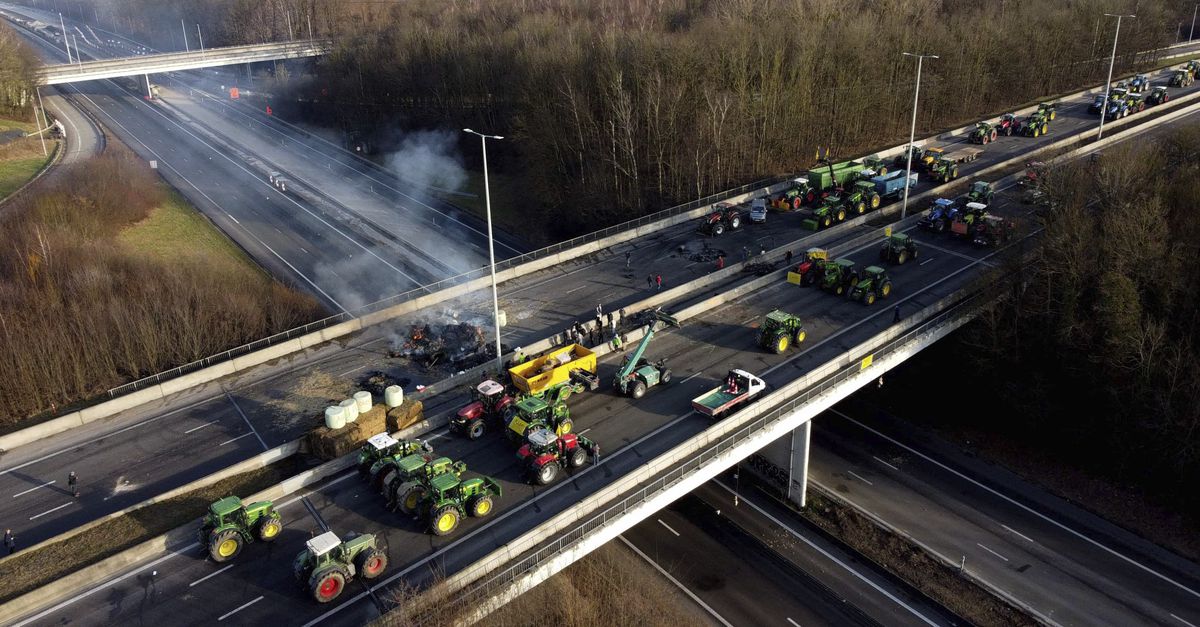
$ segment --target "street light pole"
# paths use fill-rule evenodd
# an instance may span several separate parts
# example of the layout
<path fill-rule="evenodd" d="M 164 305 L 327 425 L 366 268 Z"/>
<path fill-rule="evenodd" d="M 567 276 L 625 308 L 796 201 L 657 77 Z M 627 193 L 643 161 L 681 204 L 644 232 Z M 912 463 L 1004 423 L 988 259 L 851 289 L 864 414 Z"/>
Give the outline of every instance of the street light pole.
<path fill-rule="evenodd" d="M 183 19 L 181 19 L 181 29 L 183 33 L 183 38 L 185 45 L 185 51 L 190 53 L 190 48 L 188 44 L 186 27 Z"/>
<path fill-rule="evenodd" d="M 1137 15 L 1129 15 L 1105 14 L 1105 16 L 1117 18 L 1117 22 L 1110 61 L 1110 66 L 1106 83 L 1105 94 L 1103 104 L 1101 108 L 1099 128 L 1097 136 L 1097 140 L 1102 138 L 1103 129 L 1108 109 L 1112 78 L 1115 62 L 1115 53 L 1116 53 L 1121 21 L 1124 17 L 1134 18 Z"/>
<path fill-rule="evenodd" d="M 910 130 L 910 142 L 907 147 L 907 158 L 906 173 L 903 185 L 904 190 L 901 219 L 905 219 L 910 188 L 913 145 L 915 141 L 915 127 L 918 103 L 921 72 L 924 58 L 938 59 L 938 55 L 926 55 L 903 52 L 904 56 L 917 57 L 918 63 L 914 93 L 914 100 L 911 125 Z"/>
<path fill-rule="evenodd" d="M 1194 8 L 1193 18 L 1189 35 L 1189 42 L 1193 40 L 1196 20 L 1197 16 L 1197 10 L 1200 10 L 1200 4 L 1196 4 Z"/>
<path fill-rule="evenodd" d="M 69 41 L 67 37 L 67 32 L 65 28 L 65 23 L 63 17 L 61 13 L 59 13 L 60 21 L 60 26 L 62 29 L 64 44 L 68 57 L 68 64 L 72 63 L 71 55 L 70 50 Z"/>
<path fill-rule="evenodd" d="M 486 139 L 502 140 L 502 136 L 483 134 L 467 128 L 464 132 L 479 136 L 481 140 L 485 181 L 485 200 L 491 280 L 493 300 L 493 310 L 495 331 L 496 365 L 499 373 L 503 371 L 500 322 L 498 304 L 498 294 L 495 265 L 493 230 L 490 206 L 490 187 L 488 177 L 488 171 L 486 147 Z"/>

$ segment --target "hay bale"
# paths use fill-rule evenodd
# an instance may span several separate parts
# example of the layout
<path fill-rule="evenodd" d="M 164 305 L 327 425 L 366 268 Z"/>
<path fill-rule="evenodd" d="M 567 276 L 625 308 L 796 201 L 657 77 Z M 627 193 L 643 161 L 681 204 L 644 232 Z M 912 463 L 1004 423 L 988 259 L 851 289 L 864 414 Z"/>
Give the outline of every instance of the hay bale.
<path fill-rule="evenodd" d="M 362 423 L 352 423 L 341 429 L 333 430 L 323 426 L 317 428 L 310 432 L 309 437 L 310 449 L 314 455 L 324 460 L 332 460 L 358 449 L 364 441 L 376 432 L 366 433 Z"/>
<path fill-rule="evenodd" d="M 398 406 L 387 411 L 386 425 L 389 432 L 394 433 L 423 420 L 423 405 L 421 401 L 405 398 L 403 402 Z"/>
<path fill-rule="evenodd" d="M 371 409 L 364 413 L 360 413 L 356 424 L 360 425 L 367 438 L 383 432 L 387 429 L 387 407 L 381 404 L 376 404 Z"/>

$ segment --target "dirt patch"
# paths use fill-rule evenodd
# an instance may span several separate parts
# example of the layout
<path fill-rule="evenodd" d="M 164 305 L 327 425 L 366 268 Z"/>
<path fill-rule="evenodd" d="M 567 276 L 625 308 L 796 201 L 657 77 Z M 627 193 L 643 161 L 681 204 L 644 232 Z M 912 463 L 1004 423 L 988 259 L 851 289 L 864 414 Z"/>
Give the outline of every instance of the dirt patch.
<path fill-rule="evenodd" d="M 284 430 L 291 430 L 301 426 L 303 431 L 323 422 L 323 412 L 326 407 L 351 397 L 354 390 L 351 380 L 336 377 L 326 372 L 312 370 L 296 381 L 294 385 L 283 388 L 267 390 L 263 392 L 269 398 L 262 402 L 262 406 L 274 426 Z"/>
<path fill-rule="evenodd" d="M 73 537 L 42 548 L 17 553 L 0 561 L 0 581 L 7 582 L 0 593 L 0 603 L 7 602 L 21 595 L 178 527 L 198 520 L 211 502 L 230 495 L 249 495 L 276 484 L 300 471 L 298 460 L 292 457 L 260 469 L 238 475 L 209 486 L 152 505 L 104 523 Z"/>

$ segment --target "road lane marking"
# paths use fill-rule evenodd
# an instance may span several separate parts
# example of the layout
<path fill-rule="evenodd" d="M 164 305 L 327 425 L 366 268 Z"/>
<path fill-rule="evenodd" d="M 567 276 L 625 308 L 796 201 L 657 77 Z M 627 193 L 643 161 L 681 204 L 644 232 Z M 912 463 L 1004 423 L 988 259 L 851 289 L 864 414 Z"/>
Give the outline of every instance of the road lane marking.
<path fill-rule="evenodd" d="M 229 565 L 196 580 L 190 583 L 188 587 L 193 587 L 200 583 L 209 579 L 233 567 L 236 564 L 229 564 Z"/>
<path fill-rule="evenodd" d="M 795 627 L 801 627 L 798 623 L 789 617 L 785 618 L 789 623 Z"/>
<path fill-rule="evenodd" d="M 923 266 L 933 261 L 936 258 L 927 258 L 926 260 L 919 263 L 919 266 Z"/>
<path fill-rule="evenodd" d="M 675 535 L 676 537 L 680 537 L 680 534 L 661 519 L 657 519 L 658 522 L 669 531 Z"/>
<path fill-rule="evenodd" d="M 232 615 L 262 600 L 265 596 L 260 596 L 252 600 L 218 618 L 218 621 L 222 621 Z"/>
<path fill-rule="evenodd" d="M 670 581 L 690 598 L 708 612 L 715 619 L 727 627 L 733 627 L 733 625 L 719 614 L 715 610 L 649 557 L 630 542 L 623 536 L 618 536 L 618 539 L 656 570 Z"/>
<path fill-rule="evenodd" d="M 1029 513 L 1130 564 L 1200 599 L 1200 593 L 1151 568 L 1146 566 L 1047 516 L 994 489 L 989 487 L 946 465 L 858 421 L 835 409 L 830 409 L 835 413 L 867 430 L 920 457 L 940 468 L 953 474 Z"/>
<path fill-rule="evenodd" d="M 585 285 L 586 286 L 581 286 L 565 292 L 565 294 L 569 294 L 579 290 L 583 289 L 587 286 Z"/>
<path fill-rule="evenodd" d="M 1005 557 L 999 553 L 989 548 L 988 547 L 977 542 L 976 545 L 992 554 L 1006 562 L 1009 562 L 1008 558 Z"/>
<path fill-rule="evenodd" d="M 883 460 L 876 456 L 872 456 L 875 460 L 888 467 L 896 471 L 900 470 L 895 466 Z"/>
<path fill-rule="evenodd" d="M 1001 526 L 1008 531 L 1016 535 L 1029 542 L 1035 542 L 1031 538 L 1007 526 L 1002 524 Z"/>
<path fill-rule="evenodd" d="M 368 366 L 364 365 L 359 367 L 358 367 L 346 372 L 342 373 L 336 376 L 343 377 L 349 375 L 353 373 L 362 370 Z"/>
<path fill-rule="evenodd" d="M 56 480 L 52 480 L 50 481 L 34 487 L 15 494 L 12 496 L 15 498 L 28 493 L 32 492 L 36 490 L 56 483 Z"/>
<path fill-rule="evenodd" d="M 254 435 L 253 433 L 247 433 L 242 435 L 223 442 L 218 445 L 223 446 L 249 436 Z"/>
<path fill-rule="evenodd" d="M 1169 613 L 1171 617 L 1190 627 L 1198 627 L 1190 622 L 1180 617 L 1173 613 Z"/>
<path fill-rule="evenodd" d="M 188 430 L 183 433 L 185 434 L 189 434 L 193 432 L 211 425 L 215 424 L 220 421 L 211 421 L 213 422 L 206 423 Z"/>
<path fill-rule="evenodd" d="M 848 474 L 849 474 L 870 486 L 874 484 L 866 479 L 851 470 L 847 470 Z"/>
<path fill-rule="evenodd" d="M 591 428 L 588 428 L 578 432 L 578 435 L 582 435 L 591 430 Z"/>
<path fill-rule="evenodd" d="M 62 509 L 73 504 L 69 502 L 41 513 L 30 517 L 29 519 L 31 521 L 46 515 Z"/>
<path fill-rule="evenodd" d="M 256 437 L 265 451 L 269 449 L 262 437 L 258 434 L 256 430 L 232 395 L 226 390 L 224 394 L 247 425 L 252 435 Z"/>
<path fill-rule="evenodd" d="M 698 376 L 699 376 L 704 373 L 701 371 L 702 372 L 697 372 L 684 379 L 681 383 L 685 383 Z"/>

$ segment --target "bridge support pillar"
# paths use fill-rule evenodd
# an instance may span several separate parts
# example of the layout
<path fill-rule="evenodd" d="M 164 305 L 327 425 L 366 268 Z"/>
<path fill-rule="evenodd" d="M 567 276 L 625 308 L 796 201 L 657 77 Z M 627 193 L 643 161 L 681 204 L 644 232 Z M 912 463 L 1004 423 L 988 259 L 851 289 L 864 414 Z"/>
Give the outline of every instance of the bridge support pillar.
<path fill-rule="evenodd" d="M 153 94 L 151 89 L 151 85 L 148 76 L 148 74 L 144 74 L 144 78 L 146 89 L 146 96 L 147 100 L 153 100 Z"/>
<path fill-rule="evenodd" d="M 771 443 L 746 460 L 744 467 L 775 487 L 791 501 L 801 507 L 805 507 L 808 476 L 809 445 L 811 433 L 811 420 L 798 427 L 787 435 Z"/>

